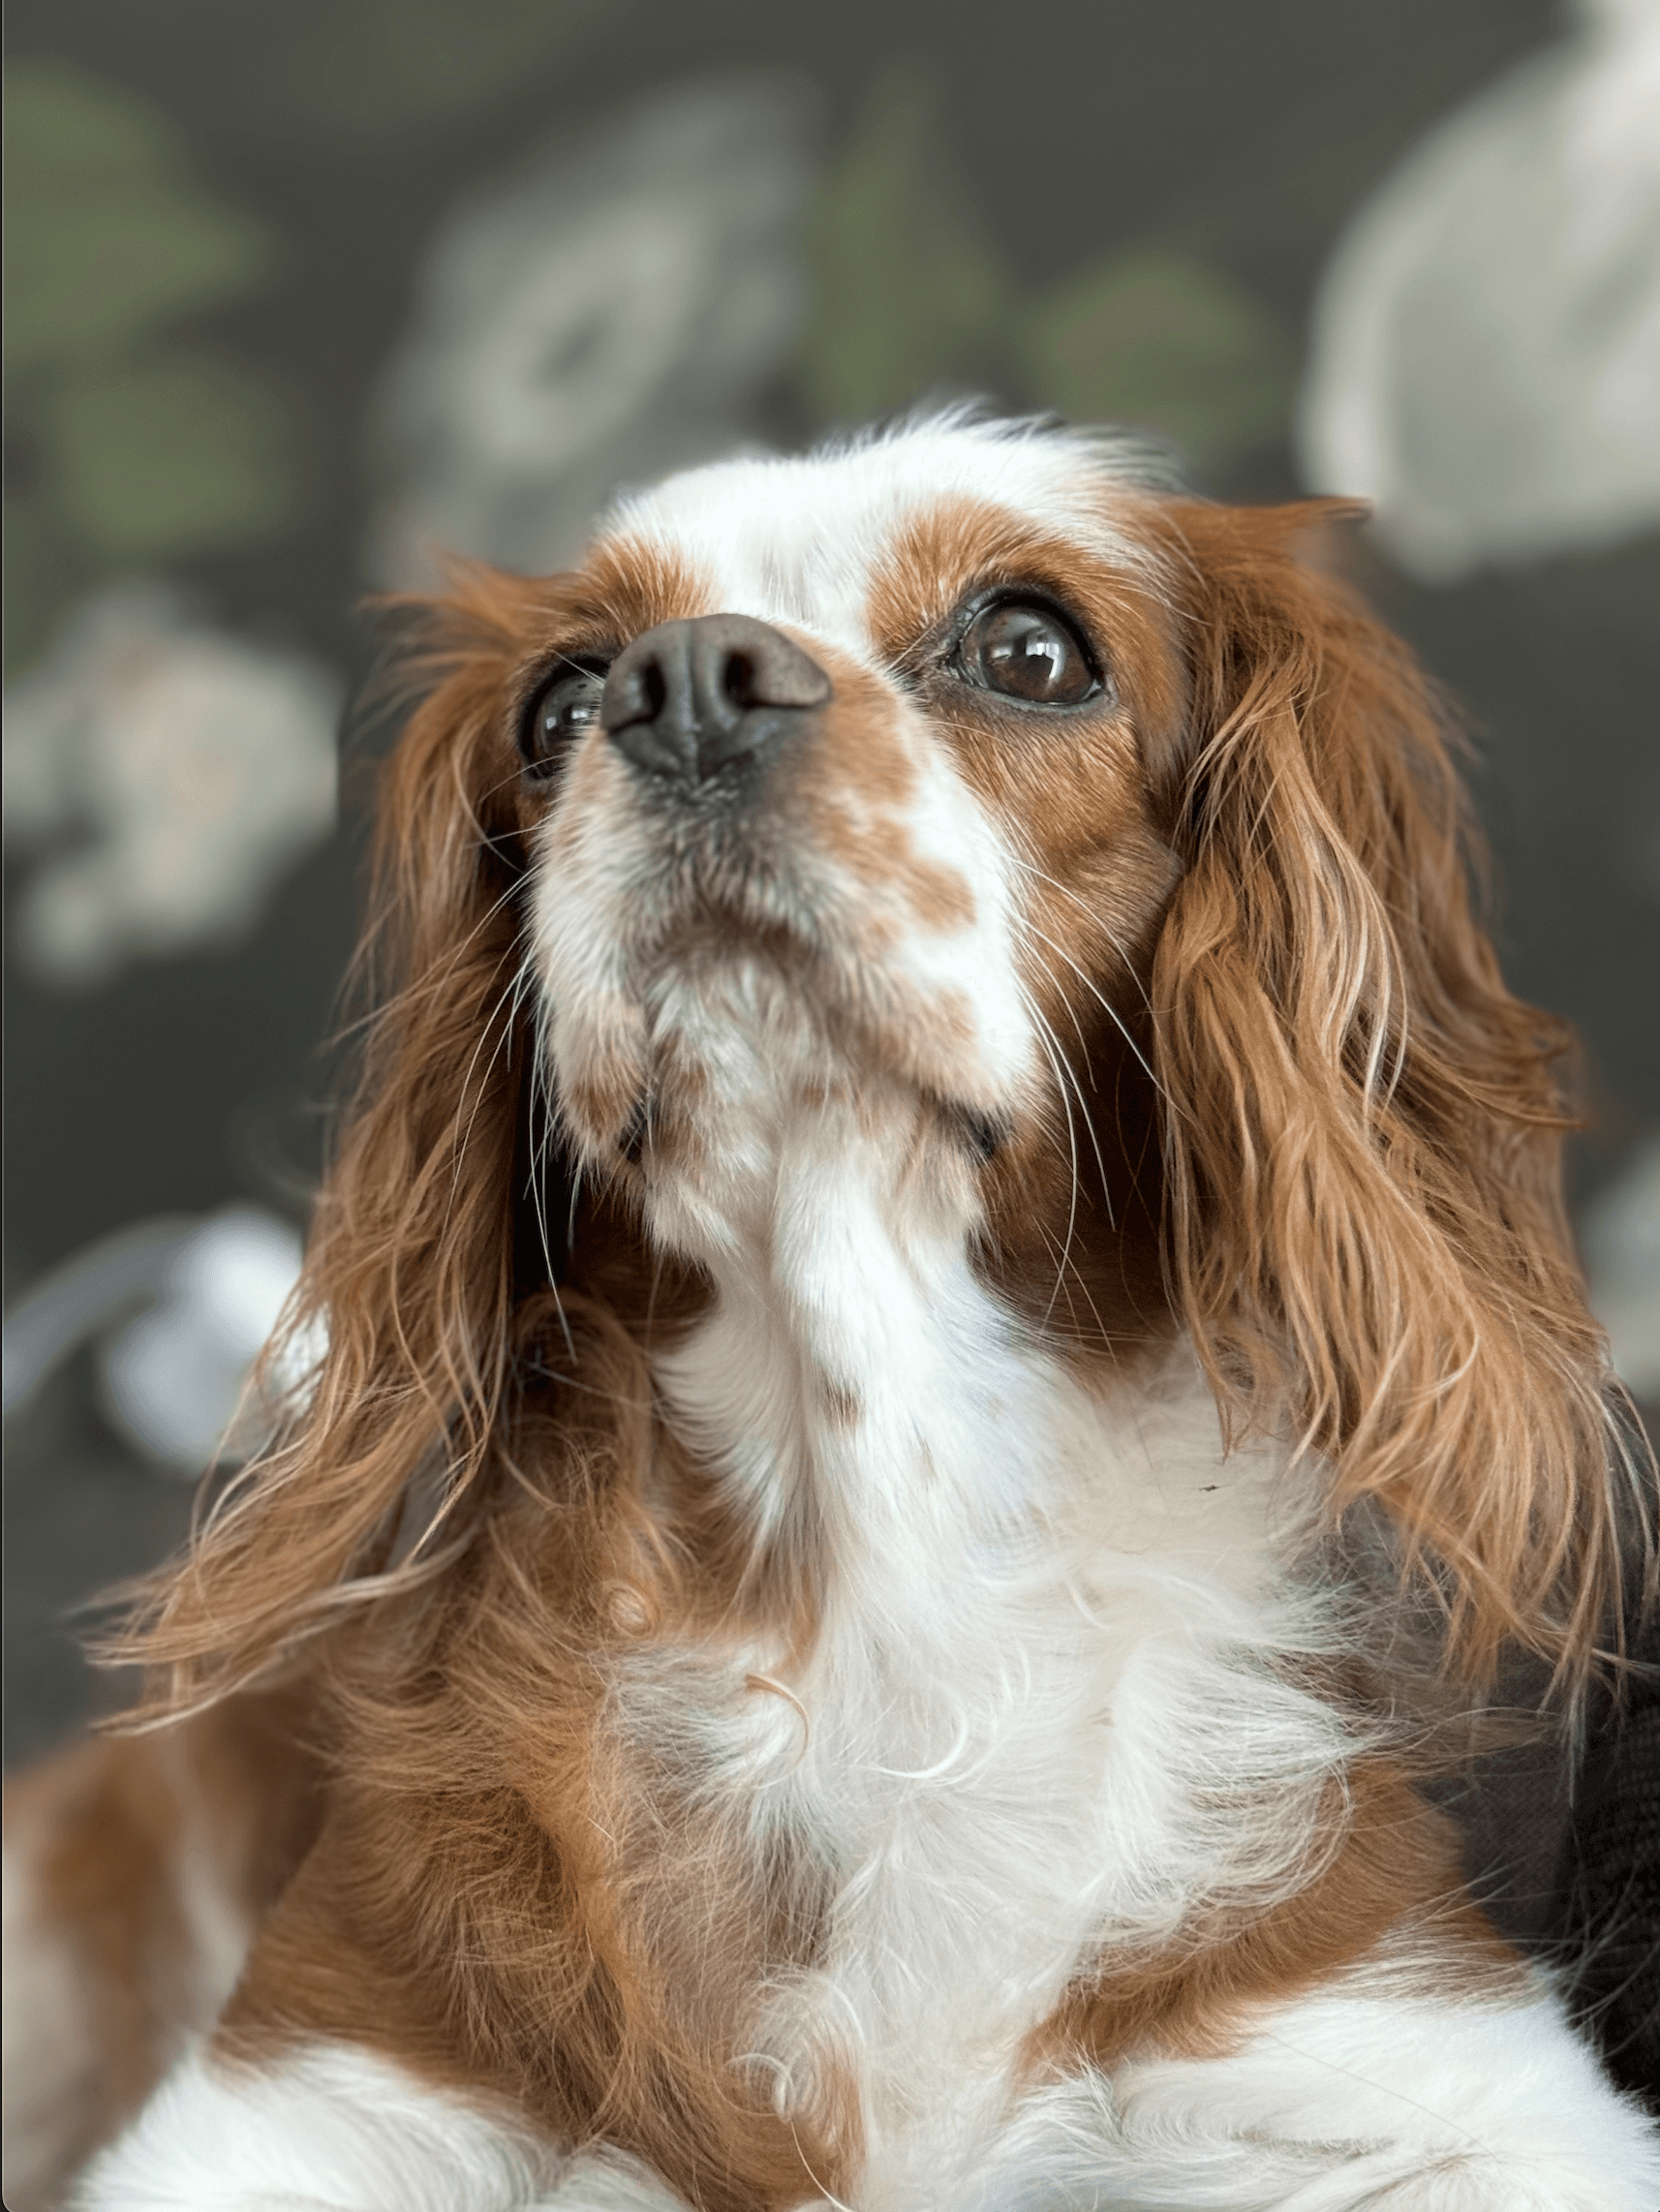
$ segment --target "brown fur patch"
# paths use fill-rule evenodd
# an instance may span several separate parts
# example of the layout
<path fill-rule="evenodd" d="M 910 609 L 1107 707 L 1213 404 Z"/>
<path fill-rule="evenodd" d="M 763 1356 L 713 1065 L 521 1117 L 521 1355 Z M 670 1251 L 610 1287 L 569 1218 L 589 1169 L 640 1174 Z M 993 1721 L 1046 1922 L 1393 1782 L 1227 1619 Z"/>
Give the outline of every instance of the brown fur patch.
<path fill-rule="evenodd" d="M 1550 1658 L 1568 1686 L 1583 1685 L 1600 1640 L 1618 1633 L 1626 1439 L 1608 1391 L 1606 1353 L 1571 1245 L 1561 1194 L 1563 1029 L 1509 994 L 1471 896 L 1480 842 L 1458 778 L 1447 707 L 1409 655 L 1339 582 L 1296 559 L 1311 528 L 1354 511 L 1326 502 L 1263 512 L 1171 501 L 1148 510 L 1183 622 L 1193 709 L 1186 741 L 1148 752 L 1151 806 L 1184 871 L 1160 931 L 1150 985 L 1154 1066 L 1163 1093 L 1168 1264 L 1174 1292 L 1232 1426 L 1285 1421 L 1335 1468 L 1333 1510 L 1368 1498 L 1393 1516 L 1408 1573 L 1422 1571 L 1450 1618 L 1449 1656 L 1480 1681 L 1512 1638 Z M 1636 1521 L 1652 1525 L 1651 1465 Z"/>
<path fill-rule="evenodd" d="M 833 701 L 813 718 L 811 740 L 791 758 L 787 776 L 777 780 L 771 802 L 801 837 L 805 850 L 821 852 L 842 866 L 854 881 L 902 900 L 916 927 L 939 933 L 963 929 L 974 920 L 974 904 L 966 879 L 957 872 L 916 852 L 906 812 L 917 781 L 911 756 L 897 735 L 895 703 L 888 688 L 848 661 L 815 644 L 814 656 L 832 677 Z"/>
<path fill-rule="evenodd" d="M 317 1764 L 299 1737 L 305 1702 L 292 1693 L 236 1699 L 166 1731 L 133 1738 L 100 1737 L 76 1745 L 7 1784 L 6 1837 L 24 1867 L 33 1910 L 25 1941 L 62 1948 L 72 1966 L 91 2042 L 65 2066 L 60 2171 L 66 2177 L 133 2114 L 175 2055 L 186 2032 L 206 2032 L 224 1991 L 212 1982 L 223 1961 L 198 1955 L 186 1883 L 213 1890 L 204 1906 L 214 1922 L 241 1918 L 251 1934 L 309 1849 L 319 1813 Z"/>
<path fill-rule="evenodd" d="M 818 1375 L 818 1400 L 826 1418 L 838 1429 L 850 1429 L 857 1426 L 862 1410 L 858 1396 L 845 1382 L 826 1373 Z"/>
<path fill-rule="evenodd" d="M 574 1397 L 555 1462 L 527 1448 L 527 1483 L 507 1487 L 468 1563 L 435 1605 L 425 1592 L 364 1623 L 360 1642 L 337 1657 L 339 1750 L 327 1831 L 264 1928 L 220 2031 L 224 2050 L 251 2061 L 300 2037 L 338 2036 L 384 2054 L 434 2084 L 504 2100 L 564 2146 L 604 2141 L 631 2150 L 696 2204 L 737 2212 L 791 2204 L 844 2175 L 858 2144 L 856 2106 L 848 2085 L 828 2078 L 815 2106 L 782 2118 L 771 2106 L 772 2082 L 736 2063 L 763 1982 L 812 1961 L 824 1904 L 822 1871 L 782 1850 L 758 1860 L 661 1758 L 613 1733 L 606 1720 L 609 1669 L 645 1639 L 686 1639 L 688 1606 L 703 1611 L 709 1582 L 641 1504 L 628 1443 L 600 1405 Z"/>

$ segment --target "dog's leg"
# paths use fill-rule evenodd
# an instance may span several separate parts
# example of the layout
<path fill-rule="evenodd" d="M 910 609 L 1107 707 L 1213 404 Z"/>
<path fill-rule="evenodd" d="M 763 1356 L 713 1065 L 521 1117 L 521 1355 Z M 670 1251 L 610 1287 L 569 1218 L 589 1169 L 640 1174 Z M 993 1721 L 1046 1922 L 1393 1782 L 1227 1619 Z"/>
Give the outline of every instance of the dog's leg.
<path fill-rule="evenodd" d="M 481 1826 L 475 1798 L 357 1803 L 344 1788 L 323 1834 L 263 1926 L 210 2040 L 194 2044 L 121 2137 L 92 2164 L 70 2201 L 75 2212 L 686 2212 L 692 2201 L 729 2208 L 792 2204 L 814 2194 L 795 2129 L 769 2109 L 742 2110 L 693 2063 L 677 2074 L 674 2047 L 628 2035 L 616 2010 L 619 1982 L 583 1948 L 564 1863 L 523 1801 L 505 1793 L 488 1802 L 489 1834 L 501 1854 L 477 1885 L 476 1920 L 436 1920 L 425 1910 L 464 1841 L 476 1846 Z M 633 2157 L 592 2145 L 627 2141 Z"/>
<path fill-rule="evenodd" d="M 1231 2053 L 1206 2059 L 1139 2057 L 1107 2075 L 1084 2074 L 1041 2092 L 1021 2109 L 991 2168 L 960 2199 L 955 2212 L 1055 2212 L 1060 2205 L 1260 2208 L 1260 2212 L 1653 2212 L 1660 2199 L 1660 2132 L 1608 2084 L 1553 1997 L 1540 1986 L 1530 2002 L 1506 2006 L 1390 1997 L 1381 1975 L 1348 1994 L 1329 1990 L 1265 2016 Z"/>
<path fill-rule="evenodd" d="M 636 2160 L 609 2151 L 564 2158 L 506 2108 L 431 2088 L 396 2063 L 345 2043 L 313 2043 L 267 2067 L 248 2068 L 198 2046 L 182 2060 L 132 2129 L 95 2164 L 71 2199 L 71 2212 L 692 2212 L 688 2200 L 660 2182 Z"/>
<path fill-rule="evenodd" d="M 313 2043 L 259 2068 L 235 2064 L 200 2047 L 187 2053 L 126 2134 L 94 2164 L 70 2200 L 75 2212 L 505 2212 L 532 2204 L 560 2180 L 561 2162 L 508 2117 L 423 2085 L 399 2066 L 347 2043 Z"/>

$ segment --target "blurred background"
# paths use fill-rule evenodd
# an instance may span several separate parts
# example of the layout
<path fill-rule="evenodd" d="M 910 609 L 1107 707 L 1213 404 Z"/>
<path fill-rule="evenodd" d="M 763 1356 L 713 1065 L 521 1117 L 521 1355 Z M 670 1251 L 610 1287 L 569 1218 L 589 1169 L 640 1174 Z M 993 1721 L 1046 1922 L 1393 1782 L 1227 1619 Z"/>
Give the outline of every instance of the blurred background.
<path fill-rule="evenodd" d="M 1199 488 L 1232 500 L 1361 491 L 1377 510 L 1354 556 L 1365 589 L 1467 707 L 1479 753 L 1475 790 L 1497 856 L 1499 937 L 1513 985 L 1579 1029 L 1588 1127 L 1572 1153 L 1572 1199 L 1597 1298 L 1628 1382 L 1651 1409 L 1660 1387 L 1660 0 L 1030 0 L 1014 11 L 976 0 L 11 0 L 6 86 L 6 1752 L 13 1765 L 75 1727 L 97 1698 L 63 1609 L 178 1541 L 192 1488 L 292 1277 L 323 1139 L 323 1040 L 355 925 L 365 765 L 390 735 L 354 708 L 377 651 L 365 593 L 433 580 L 439 546 L 536 569 L 560 564 L 613 488 L 748 441 L 791 444 L 938 393 L 1152 424 L 1179 441 Z"/>

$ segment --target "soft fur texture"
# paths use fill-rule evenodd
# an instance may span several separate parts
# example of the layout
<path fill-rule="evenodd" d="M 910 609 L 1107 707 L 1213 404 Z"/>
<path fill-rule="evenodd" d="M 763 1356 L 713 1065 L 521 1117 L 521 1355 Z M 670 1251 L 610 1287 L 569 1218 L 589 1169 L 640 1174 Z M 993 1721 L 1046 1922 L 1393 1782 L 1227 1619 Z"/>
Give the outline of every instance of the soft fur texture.
<path fill-rule="evenodd" d="M 1435 694 L 1316 556 L 1340 508 L 1226 511 L 1185 496 L 1135 444 L 953 415 L 797 461 L 735 460 L 625 503 L 575 573 L 533 582 L 470 568 L 426 622 L 421 702 L 384 774 L 361 1085 L 323 1195 L 283 1359 L 308 1367 L 281 1435 L 221 1497 L 119 1649 L 151 1669 L 143 1736 L 37 1783 L 17 1822 L 19 1955 L 63 2016 L 27 2090 L 38 2185 L 173 2071 L 77 2188 L 81 2207 L 784 2207 L 826 2200 L 877 2212 L 1151 2206 L 1654 2212 L 1660 2150 L 1463 1889 L 1451 1838 L 1413 1783 L 1429 1674 L 1478 1688 L 1507 1646 L 1543 1653 L 1569 1702 L 1620 1615 L 1620 1566 L 1641 1491 L 1559 1208 L 1558 1035 L 1506 993 L 1468 897 L 1468 827 Z M 599 722 L 525 766 L 515 740 L 562 669 L 606 665 L 656 626 L 720 614 L 770 625 L 827 692 L 737 764 L 667 775 L 621 738 L 619 667 Z M 218 1833 L 213 1943 L 254 1931 L 233 1995 L 209 1960 L 96 2063 L 77 2004 L 195 1948 L 176 1847 Z M 972 609 L 1006 602 L 1069 622 L 1099 681 L 1068 705 L 999 692 L 967 658 Z"/>

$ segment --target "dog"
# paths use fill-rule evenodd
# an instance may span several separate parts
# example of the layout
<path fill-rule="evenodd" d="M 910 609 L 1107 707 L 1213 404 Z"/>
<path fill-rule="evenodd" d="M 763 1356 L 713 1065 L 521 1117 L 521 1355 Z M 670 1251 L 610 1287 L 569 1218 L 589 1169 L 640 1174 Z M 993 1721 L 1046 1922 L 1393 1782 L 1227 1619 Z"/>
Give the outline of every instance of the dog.
<path fill-rule="evenodd" d="M 18 2151 L 86 2212 L 325 2205 L 341 2212 L 782 2208 L 1383 2207 L 1421 2212 L 1654 2212 L 1660 2144 L 1570 2025 L 1560 1995 L 1486 1920 L 1420 1772 L 1433 1685 L 1473 1698 L 1508 1650 L 1541 1654 L 1569 1705 L 1611 1639 L 1637 1467 L 1559 1200 L 1561 1033 L 1508 994 L 1471 904 L 1470 827 L 1443 703 L 1321 551 L 1358 511 L 1328 502 L 1237 511 L 1188 496 L 1147 444 L 951 410 L 798 458 L 736 458 L 622 501 L 574 572 L 530 581 L 469 566 L 423 620 L 415 712 L 383 775 L 361 1066 L 288 1324 L 286 1410 L 269 1448 L 221 1489 L 182 1563 L 148 1588 L 114 1652 L 150 1670 L 130 1727 L 24 1781 L 13 1812 Z"/>

